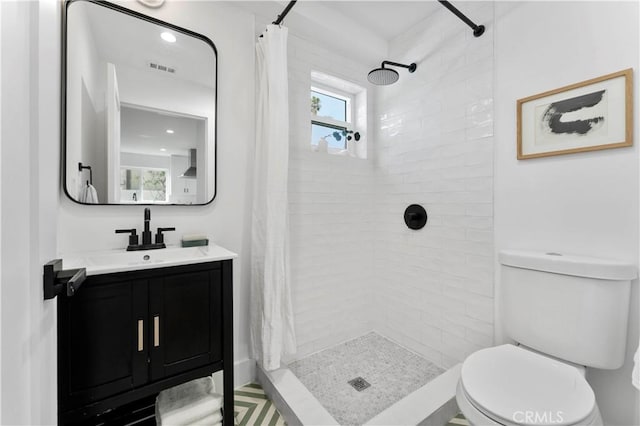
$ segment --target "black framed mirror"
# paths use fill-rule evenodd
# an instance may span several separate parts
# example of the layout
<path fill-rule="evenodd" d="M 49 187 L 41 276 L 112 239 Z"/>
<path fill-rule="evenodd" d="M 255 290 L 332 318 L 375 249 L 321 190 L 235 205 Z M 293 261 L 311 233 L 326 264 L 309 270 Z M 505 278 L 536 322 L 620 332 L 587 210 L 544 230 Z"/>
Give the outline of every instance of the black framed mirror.
<path fill-rule="evenodd" d="M 63 180 L 64 191 L 71 200 L 81 204 L 182 205 L 202 205 L 210 203 L 216 196 L 216 151 L 217 51 L 212 41 L 205 36 L 107 2 L 92 0 L 70 0 L 65 3 L 63 23 L 62 98 Z"/>

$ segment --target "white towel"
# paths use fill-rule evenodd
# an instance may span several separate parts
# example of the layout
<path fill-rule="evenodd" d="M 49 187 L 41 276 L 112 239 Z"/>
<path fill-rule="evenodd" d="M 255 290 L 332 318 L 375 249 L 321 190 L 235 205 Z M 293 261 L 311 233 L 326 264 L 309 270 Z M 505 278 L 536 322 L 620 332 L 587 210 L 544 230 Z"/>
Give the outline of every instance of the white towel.
<path fill-rule="evenodd" d="M 198 424 L 205 424 L 204 421 L 210 416 L 219 416 L 222 405 L 223 399 L 222 395 L 213 392 L 213 382 L 210 376 L 188 382 L 163 391 L 158 396 L 156 402 L 156 420 L 159 425 L 166 426 L 170 426 Z M 220 421 L 213 418 L 214 421 L 206 424 L 213 424 Z"/>
<path fill-rule="evenodd" d="M 632 382 L 633 386 L 640 390 L 640 346 L 635 353 L 634 358 L 634 365 L 632 373 Z"/>
<path fill-rule="evenodd" d="M 82 203 L 86 203 L 87 193 L 87 185 L 83 186 L 81 186 L 78 193 L 78 201 Z"/>
<path fill-rule="evenodd" d="M 99 203 L 98 198 L 97 192 L 95 188 L 92 184 L 87 183 L 82 189 L 80 193 L 79 201 L 83 203 L 91 204 L 95 204 Z"/>
<path fill-rule="evenodd" d="M 222 415 L 221 411 L 217 411 L 217 412 L 204 417 L 196 421 L 191 422 L 188 426 L 216 426 L 221 425 L 222 421 Z"/>

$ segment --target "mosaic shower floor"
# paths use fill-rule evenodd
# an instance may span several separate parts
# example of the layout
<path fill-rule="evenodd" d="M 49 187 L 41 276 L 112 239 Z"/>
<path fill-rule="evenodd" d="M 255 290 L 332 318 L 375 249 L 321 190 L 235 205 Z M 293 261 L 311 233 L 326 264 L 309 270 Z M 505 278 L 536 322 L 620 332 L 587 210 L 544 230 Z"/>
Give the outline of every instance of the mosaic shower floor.
<path fill-rule="evenodd" d="M 412 352 L 392 342 L 376 333 L 372 332 L 363 336 L 301 359 L 289 365 L 290 369 L 340 425 L 361 425 L 412 392 L 418 389 L 444 372 L 441 368 Z"/>

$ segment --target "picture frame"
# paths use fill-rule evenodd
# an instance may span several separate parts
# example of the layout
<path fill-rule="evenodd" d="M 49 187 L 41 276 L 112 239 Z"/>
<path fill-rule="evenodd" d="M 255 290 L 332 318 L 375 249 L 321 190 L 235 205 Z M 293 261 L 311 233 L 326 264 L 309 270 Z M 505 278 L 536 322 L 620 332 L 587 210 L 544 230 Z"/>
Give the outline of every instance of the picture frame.
<path fill-rule="evenodd" d="M 517 100 L 517 160 L 633 146 L 633 68 L 623 70 Z"/>

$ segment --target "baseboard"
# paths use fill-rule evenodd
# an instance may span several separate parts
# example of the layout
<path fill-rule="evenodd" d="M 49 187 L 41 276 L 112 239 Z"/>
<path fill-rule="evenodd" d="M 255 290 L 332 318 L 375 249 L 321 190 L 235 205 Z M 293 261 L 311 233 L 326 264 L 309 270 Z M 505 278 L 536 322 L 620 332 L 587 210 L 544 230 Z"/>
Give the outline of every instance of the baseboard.
<path fill-rule="evenodd" d="M 234 366 L 234 387 L 237 388 L 247 384 L 256 382 L 256 364 L 255 360 L 251 359 L 243 359 L 245 360 L 235 361 Z"/>

